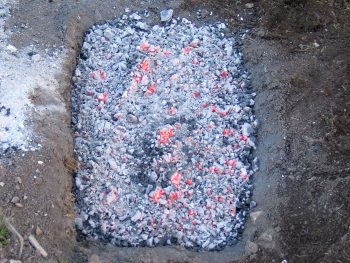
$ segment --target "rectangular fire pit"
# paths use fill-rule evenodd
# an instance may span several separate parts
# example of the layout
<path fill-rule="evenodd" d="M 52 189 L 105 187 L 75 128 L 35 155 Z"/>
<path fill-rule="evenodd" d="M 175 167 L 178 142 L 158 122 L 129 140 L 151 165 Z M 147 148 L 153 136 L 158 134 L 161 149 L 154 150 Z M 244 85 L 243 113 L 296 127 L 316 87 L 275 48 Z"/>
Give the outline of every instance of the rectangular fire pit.
<path fill-rule="evenodd" d="M 243 231 L 247 210 L 256 204 L 250 200 L 252 193 L 251 177 L 256 168 L 251 152 L 255 148 L 254 139 L 255 118 L 252 109 L 255 95 L 249 92 L 248 74 L 244 70 L 240 53 L 236 49 L 235 39 L 224 35 L 225 24 L 210 25 L 198 28 L 186 19 L 174 19 L 166 24 L 151 26 L 141 21 L 142 17 L 135 13 L 117 20 L 91 28 L 86 35 L 78 65 L 73 78 L 74 85 L 72 101 L 75 138 L 75 148 L 80 167 L 75 179 L 78 217 L 76 223 L 81 232 L 94 239 L 101 239 L 119 246 L 150 246 L 179 244 L 189 248 L 193 247 L 206 250 L 221 249 L 238 241 Z"/>

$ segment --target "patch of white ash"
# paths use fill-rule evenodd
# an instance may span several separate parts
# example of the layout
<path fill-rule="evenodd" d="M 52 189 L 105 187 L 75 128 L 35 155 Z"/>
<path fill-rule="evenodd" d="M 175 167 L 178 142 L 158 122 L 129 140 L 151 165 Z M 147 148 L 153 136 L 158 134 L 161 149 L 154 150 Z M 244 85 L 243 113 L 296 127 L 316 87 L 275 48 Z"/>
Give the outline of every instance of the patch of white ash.
<path fill-rule="evenodd" d="M 39 135 L 33 133 L 33 120 L 50 111 L 60 111 L 64 110 L 64 105 L 58 92 L 59 84 L 54 75 L 60 72 L 63 63 L 64 53 L 56 51 L 49 55 L 45 52 L 34 51 L 33 45 L 19 50 L 13 43 L 9 43 L 10 31 L 4 31 L 6 20 L 10 15 L 10 6 L 17 1 L 7 1 L 1 0 L 0 3 L 0 154 L 9 149 L 19 149 L 25 151 L 34 150 L 40 147 L 39 143 L 41 139 Z M 41 105 L 32 104 L 31 97 L 42 91 L 47 96 L 52 97 L 51 104 Z"/>

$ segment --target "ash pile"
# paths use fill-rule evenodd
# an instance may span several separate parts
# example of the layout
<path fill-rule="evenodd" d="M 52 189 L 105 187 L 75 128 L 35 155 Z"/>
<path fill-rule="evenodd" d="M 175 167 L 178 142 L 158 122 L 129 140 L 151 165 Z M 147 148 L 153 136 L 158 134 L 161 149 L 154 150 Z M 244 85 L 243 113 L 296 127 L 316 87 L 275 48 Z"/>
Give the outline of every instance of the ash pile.
<path fill-rule="evenodd" d="M 252 110 L 255 94 L 250 92 L 249 75 L 244 69 L 241 54 L 237 49 L 235 38 L 224 34 L 225 24 L 220 24 L 197 27 L 186 19 L 174 19 L 167 24 L 151 26 L 142 21 L 142 17 L 136 13 L 111 22 L 92 27 L 86 34 L 78 64 L 73 77 L 74 85 L 72 96 L 73 124 L 75 139 L 75 149 L 80 168 L 75 178 L 77 210 L 76 226 L 81 232 L 94 239 L 101 239 L 119 246 L 146 246 L 177 245 L 204 250 L 218 250 L 236 243 L 240 239 L 249 210 L 256 205 L 251 199 L 253 187 L 250 179 L 257 167 L 251 152 L 255 148 L 254 133 L 257 124 Z"/>

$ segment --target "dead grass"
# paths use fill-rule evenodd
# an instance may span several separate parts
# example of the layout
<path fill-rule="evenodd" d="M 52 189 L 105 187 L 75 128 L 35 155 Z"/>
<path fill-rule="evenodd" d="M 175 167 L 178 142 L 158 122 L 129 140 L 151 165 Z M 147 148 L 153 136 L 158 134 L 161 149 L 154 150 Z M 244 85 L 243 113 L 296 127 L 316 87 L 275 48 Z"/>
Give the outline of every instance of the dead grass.
<path fill-rule="evenodd" d="M 77 172 L 78 168 L 78 164 L 76 160 L 72 158 L 68 159 L 68 157 L 65 161 L 65 166 L 70 174 L 72 174 L 76 172 Z"/>

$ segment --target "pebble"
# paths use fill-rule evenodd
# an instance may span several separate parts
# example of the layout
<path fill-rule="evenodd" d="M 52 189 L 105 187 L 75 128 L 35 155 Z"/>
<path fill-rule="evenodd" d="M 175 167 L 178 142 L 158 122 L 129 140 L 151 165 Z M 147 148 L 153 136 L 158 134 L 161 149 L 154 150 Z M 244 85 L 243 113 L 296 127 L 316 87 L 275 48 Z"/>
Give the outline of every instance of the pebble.
<path fill-rule="evenodd" d="M 251 201 L 249 205 L 250 205 L 250 209 L 252 209 L 256 207 L 257 205 L 258 204 L 254 201 Z"/>
<path fill-rule="evenodd" d="M 246 8 L 250 9 L 254 7 L 254 3 L 246 3 L 245 6 Z"/>
<path fill-rule="evenodd" d="M 22 261 L 18 260 L 10 259 L 9 263 L 22 263 Z"/>
<path fill-rule="evenodd" d="M 5 183 L 4 182 L 0 182 L 0 186 L 3 187 L 5 186 Z"/>
<path fill-rule="evenodd" d="M 173 14 L 173 10 L 171 9 L 166 9 L 168 10 L 163 10 L 160 12 L 160 16 L 161 22 L 170 22 L 172 18 Z"/>

